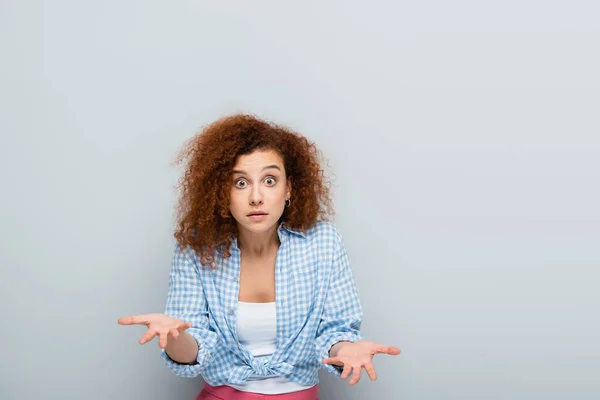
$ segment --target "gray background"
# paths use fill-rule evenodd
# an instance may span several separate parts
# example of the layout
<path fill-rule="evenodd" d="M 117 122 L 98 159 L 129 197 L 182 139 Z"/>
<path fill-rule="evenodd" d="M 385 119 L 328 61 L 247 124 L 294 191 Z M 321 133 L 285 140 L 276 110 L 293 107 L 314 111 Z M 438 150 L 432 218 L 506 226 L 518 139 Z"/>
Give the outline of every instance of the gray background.
<path fill-rule="evenodd" d="M 328 157 L 335 180 L 336 221 L 348 248 L 365 313 L 364 334 L 369 339 L 401 347 L 401 356 L 375 358 L 379 381 L 364 379 L 355 387 L 322 372 L 322 399 L 595 399 L 600 398 L 599 301 L 600 173 L 600 48 L 599 7 L 591 1 L 464 1 L 362 2 L 40 1 L 0 1 L 0 174 L 2 194 L 0 198 L 0 297 L 2 309 L 0 399 L 193 399 L 203 382 L 175 377 L 161 364 L 156 341 L 144 346 L 136 344 L 144 329 L 116 325 L 120 315 L 163 311 L 172 247 L 175 187 L 180 171 L 171 165 L 178 148 L 203 125 L 229 112 L 246 111 L 295 128 L 316 142 Z"/>

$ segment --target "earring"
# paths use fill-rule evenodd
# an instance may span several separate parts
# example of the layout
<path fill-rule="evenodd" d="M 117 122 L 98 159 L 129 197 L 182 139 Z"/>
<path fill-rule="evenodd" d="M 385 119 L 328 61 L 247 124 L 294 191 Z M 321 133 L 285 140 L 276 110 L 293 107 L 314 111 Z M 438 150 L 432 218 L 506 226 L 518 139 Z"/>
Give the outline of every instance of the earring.
<path fill-rule="evenodd" d="M 291 201 L 292 200 L 288 199 L 286 201 L 286 207 L 289 207 L 291 203 Z"/>

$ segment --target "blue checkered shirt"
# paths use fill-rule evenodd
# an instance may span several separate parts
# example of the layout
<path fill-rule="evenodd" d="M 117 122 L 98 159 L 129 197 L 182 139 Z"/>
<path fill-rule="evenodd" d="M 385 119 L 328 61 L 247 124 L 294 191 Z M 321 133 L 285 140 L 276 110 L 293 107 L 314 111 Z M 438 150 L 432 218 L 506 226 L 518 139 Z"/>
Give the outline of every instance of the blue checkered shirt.
<path fill-rule="evenodd" d="M 243 384 L 250 377 L 282 376 L 301 385 L 313 385 L 318 383 L 319 366 L 336 376 L 340 376 L 342 370 L 321 362 L 329 356 L 330 347 L 340 341 L 355 341 L 363 338 L 360 329 L 363 314 L 352 275 L 350 263 L 339 232 L 331 223 L 319 222 L 305 232 L 294 231 L 280 224 L 277 231 L 281 243 L 276 260 L 276 350 L 271 356 L 256 358 L 239 342 L 236 331 L 236 315 L 239 290 L 240 264 L 240 252 L 235 237 L 231 249 L 232 257 L 226 258 L 215 252 L 217 269 L 201 266 L 198 255 L 194 250 L 176 245 L 169 277 L 168 295 L 165 314 L 193 324 L 187 331 L 199 344 L 197 363 L 189 365 L 173 362 L 163 350 L 161 355 L 167 366 L 178 376 L 192 378 L 200 375 L 211 385 Z"/>

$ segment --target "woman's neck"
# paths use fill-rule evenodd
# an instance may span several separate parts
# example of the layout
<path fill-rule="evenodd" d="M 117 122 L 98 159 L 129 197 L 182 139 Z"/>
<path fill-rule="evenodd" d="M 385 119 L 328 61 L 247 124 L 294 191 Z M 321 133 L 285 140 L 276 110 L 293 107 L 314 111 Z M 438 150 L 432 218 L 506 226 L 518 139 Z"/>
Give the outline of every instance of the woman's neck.
<path fill-rule="evenodd" d="M 238 235 L 238 248 L 243 252 L 245 256 L 253 257 L 262 257 L 274 251 L 276 252 L 280 244 L 279 237 L 277 233 L 277 226 L 274 227 L 265 232 L 259 233 L 251 232 L 246 230 L 240 229 Z"/>

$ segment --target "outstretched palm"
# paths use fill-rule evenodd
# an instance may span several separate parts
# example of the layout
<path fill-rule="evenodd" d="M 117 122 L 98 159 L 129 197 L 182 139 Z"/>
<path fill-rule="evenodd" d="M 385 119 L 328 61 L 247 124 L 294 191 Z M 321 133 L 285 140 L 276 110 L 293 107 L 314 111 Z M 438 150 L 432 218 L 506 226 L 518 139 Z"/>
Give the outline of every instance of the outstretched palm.
<path fill-rule="evenodd" d="M 372 381 L 377 379 L 376 371 L 371 360 L 375 354 L 381 354 L 396 355 L 400 354 L 400 349 L 396 347 L 384 345 L 370 341 L 360 340 L 353 343 L 345 343 L 338 351 L 335 357 L 331 357 L 324 360 L 323 363 L 343 366 L 343 370 L 340 378 L 344 380 L 352 373 L 352 378 L 348 383 L 352 385 L 356 384 L 360 379 L 363 367 Z"/>
<path fill-rule="evenodd" d="M 155 336 L 159 336 L 159 347 L 162 349 L 166 348 L 169 338 L 177 339 L 179 337 L 179 333 L 184 331 L 193 325 L 180 319 L 171 318 L 163 314 L 143 314 L 145 315 L 128 316 L 119 318 L 118 323 L 122 325 L 145 325 L 149 328 L 139 341 L 140 344 L 144 344 L 152 340 Z"/>

